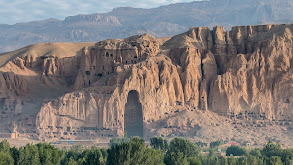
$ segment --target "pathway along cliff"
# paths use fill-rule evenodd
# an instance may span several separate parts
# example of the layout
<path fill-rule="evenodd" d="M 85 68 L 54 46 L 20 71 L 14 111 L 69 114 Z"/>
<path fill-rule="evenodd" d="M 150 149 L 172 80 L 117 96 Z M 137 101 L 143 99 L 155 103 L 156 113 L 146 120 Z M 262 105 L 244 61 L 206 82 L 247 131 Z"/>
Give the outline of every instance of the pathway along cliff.
<path fill-rule="evenodd" d="M 277 25 L 243 26 L 233 27 L 231 31 L 224 31 L 223 27 L 216 26 L 213 30 L 203 27 L 192 27 L 188 32 L 169 38 L 161 38 L 157 39 L 147 34 L 134 36 L 124 39 L 111 39 L 95 43 L 48 43 L 32 45 L 13 52 L 0 55 L 0 61 L 2 65 L 0 69 L 1 127 L 2 132 L 16 132 L 20 135 L 48 141 L 59 139 L 85 139 L 108 138 L 119 136 L 126 134 L 140 136 L 147 138 L 156 135 L 161 135 L 166 137 L 183 136 L 198 140 L 211 141 L 221 139 L 226 141 L 249 142 L 253 144 L 265 143 L 269 139 L 278 141 L 285 145 L 292 145 L 293 125 L 293 74 L 292 70 L 293 54 L 293 25 L 289 24 Z"/>

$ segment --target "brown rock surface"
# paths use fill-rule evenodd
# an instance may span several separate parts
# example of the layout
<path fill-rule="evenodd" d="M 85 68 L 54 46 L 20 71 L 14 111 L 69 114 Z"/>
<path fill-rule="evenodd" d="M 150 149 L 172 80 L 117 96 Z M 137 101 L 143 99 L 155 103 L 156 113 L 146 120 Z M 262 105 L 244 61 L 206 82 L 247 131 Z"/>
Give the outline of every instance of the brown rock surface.
<path fill-rule="evenodd" d="M 293 145 L 288 140 L 292 133 L 291 127 L 293 118 L 292 108 L 293 100 L 293 73 L 291 67 L 293 60 L 293 48 L 292 41 L 293 25 L 270 25 L 233 27 L 231 31 L 224 31 L 223 27 L 216 27 L 212 30 L 200 27 L 192 28 L 187 32 L 168 39 L 156 39 L 148 34 L 140 35 L 118 40 L 107 40 L 94 44 L 90 43 L 72 44 L 68 43 L 62 44 L 36 45 L 0 56 L 2 67 L 0 68 L 1 104 L 2 127 L 8 131 L 14 129 L 17 124 L 17 131 L 24 134 L 30 134 L 34 137 L 45 140 L 60 139 L 74 139 L 123 136 L 127 121 L 124 120 L 125 110 L 134 113 L 132 119 L 137 121 L 137 125 L 143 125 L 143 132 L 145 138 L 158 134 L 169 137 L 178 136 L 185 136 L 197 139 L 215 140 L 219 139 L 228 140 L 263 142 L 271 138 Z M 127 104 L 128 96 L 131 91 L 135 91 L 138 101 Z M 281 126 L 269 125 L 273 121 L 281 121 L 289 124 Z M 141 105 L 143 119 L 139 120 L 135 117 L 139 110 Z M 267 124 L 251 124 L 250 121 L 261 121 Z M 5 107 L 13 107 L 7 111 Z M 271 133 L 273 129 L 277 134 Z M 16 116 L 12 121 L 8 120 Z"/>

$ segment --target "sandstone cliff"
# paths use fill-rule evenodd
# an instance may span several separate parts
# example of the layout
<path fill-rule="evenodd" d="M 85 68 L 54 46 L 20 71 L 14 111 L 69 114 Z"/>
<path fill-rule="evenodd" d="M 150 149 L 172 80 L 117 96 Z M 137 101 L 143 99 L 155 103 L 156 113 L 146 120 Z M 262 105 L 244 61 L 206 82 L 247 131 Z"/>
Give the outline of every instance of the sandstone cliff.
<path fill-rule="evenodd" d="M 0 77 L 1 93 L 2 119 L 7 119 L 14 115 L 19 115 L 15 122 L 23 127 L 17 127 L 19 132 L 27 132 L 26 127 L 32 128 L 34 136 L 41 139 L 54 138 L 62 138 L 66 139 L 123 136 L 125 128 L 129 126 L 125 116 L 130 119 L 139 121 L 136 114 L 141 105 L 143 130 L 145 138 L 157 134 L 168 136 L 181 131 L 183 135 L 194 137 L 207 125 L 220 125 L 222 120 L 261 121 L 275 121 L 290 122 L 293 118 L 293 98 L 291 88 L 293 81 L 291 65 L 293 61 L 292 41 L 293 25 L 269 25 L 233 27 L 231 31 L 224 31 L 223 27 L 218 26 L 213 29 L 198 27 L 191 28 L 188 32 L 175 36 L 169 39 L 157 39 L 147 34 L 116 40 L 112 39 L 99 42 L 94 45 L 86 45 L 82 48 L 75 47 L 75 52 L 68 55 L 39 53 L 35 54 L 18 52 L 10 54 L 8 59 L 3 64 Z M 129 106 L 130 95 L 133 91 L 138 101 Z M 11 130 L 14 126 L 11 120 L 6 126 Z M 207 121 L 197 120 L 200 115 L 205 116 Z M 209 112 L 220 117 L 208 117 Z M 11 113 L 4 109 L 11 105 Z M 23 121 L 24 116 L 28 116 L 28 120 Z M 189 115 L 184 117 L 186 109 Z M 188 130 L 194 132 L 187 134 Z"/>

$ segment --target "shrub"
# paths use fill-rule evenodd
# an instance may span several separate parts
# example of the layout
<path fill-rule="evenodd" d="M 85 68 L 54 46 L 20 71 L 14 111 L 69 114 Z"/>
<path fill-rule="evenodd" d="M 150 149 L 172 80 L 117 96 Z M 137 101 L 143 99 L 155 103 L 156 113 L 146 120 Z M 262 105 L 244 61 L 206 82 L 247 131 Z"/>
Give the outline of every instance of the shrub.
<path fill-rule="evenodd" d="M 247 150 L 244 148 L 242 148 L 238 146 L 233 145 L 229 147 L 228 147 L 226 151 L 226 156 L 230 156 L 232 154 L 234 156 L 242 156 L 247 154 Z"/>
<path fill-rule="evenodd" d="M 215 141 L 210 143 L 210 148 L 214 148 L 219 146 L 223 144 L 223 141 Z"/>
<path fill-rule="evenodd" d="M 162 137 L 152 137 L 150 140 L 150 144 L 154 149 L 158 149 L 164 151 L 162 152 L 166 152 L 167 151 L 169 146 L 168 141 L 168 140 Z"/>

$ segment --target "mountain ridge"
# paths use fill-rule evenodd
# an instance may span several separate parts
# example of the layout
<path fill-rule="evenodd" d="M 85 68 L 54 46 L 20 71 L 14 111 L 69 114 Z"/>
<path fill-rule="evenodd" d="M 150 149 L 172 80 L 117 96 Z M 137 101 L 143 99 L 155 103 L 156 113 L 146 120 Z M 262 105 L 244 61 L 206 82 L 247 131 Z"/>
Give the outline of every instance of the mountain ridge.
<path fill-rule="evenodd" d="M 228 0 L 218 0 L 216 1 L 198 1 L 187 3 L 182 3 L 172 4 L 155 8 L 147 9 L 124 7 L 116 8 L 107 13 L 99 13 L 66 17 L 64 20 L 50 19 L 39 21 L 35 21 L 27 23 L 20 23 L 13 25 L 0 25 L 0 52 L 6 52 L 35 43 L 50 42 L 93 42 L 107 39 L 108 38 L 123 38 L 138 34 L 149 33 L 156 37 L 168 37 L 185 31 L 192 26 L 206 26 L 211 28 L 216 25 L 221 25 L 230 30 L 232 26 L 261 24 L 284 23 L 292 23 L 293 19 L 289 16 L 293 14 L 293 0 L 282 1 L 276 0 L 260 0 L 254 1 L 250 0 L 242 1 L 238 0 L 234 1 Z M 23 36 L 25 33 L 25 39 Z"/>

